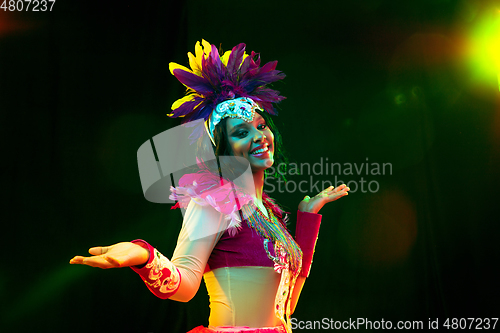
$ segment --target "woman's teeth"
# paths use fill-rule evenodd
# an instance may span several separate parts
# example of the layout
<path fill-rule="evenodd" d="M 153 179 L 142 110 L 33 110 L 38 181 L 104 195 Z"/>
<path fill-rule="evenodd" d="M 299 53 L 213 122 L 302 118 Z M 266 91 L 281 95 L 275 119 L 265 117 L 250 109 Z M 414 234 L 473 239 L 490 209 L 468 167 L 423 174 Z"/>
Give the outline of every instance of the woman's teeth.
<path fill-rule="evenodd" d="M 252 153 L 252 155 L 254 155 L 265 152 L 266 151 L 268 151 L 268 147 L 263 147 L 265 148 L 262 148 Z"/>

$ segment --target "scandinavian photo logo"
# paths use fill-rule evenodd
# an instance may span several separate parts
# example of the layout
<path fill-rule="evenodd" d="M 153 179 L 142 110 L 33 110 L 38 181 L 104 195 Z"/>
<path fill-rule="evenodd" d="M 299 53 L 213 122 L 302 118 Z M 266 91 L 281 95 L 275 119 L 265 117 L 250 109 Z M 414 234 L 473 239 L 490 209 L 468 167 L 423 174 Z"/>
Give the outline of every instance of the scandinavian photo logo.
<path fill-rule="evenodd" d="M 328 157 L 325 158 L 321 157 L 319 161 L 312 164 L 307 162 L 303 163 L 292 163 L 286 164 L 282 163 L 269 169 L 268 175 L 265 180 L 266 192 L 271 193 L 277 192 L 282 193 L 293 193 L 298 191 L 305 194 L 310 193 L 317 193 L 330 186 L 336 187 L 345 183 L 351 189 L 349 193 L 354 193 L 358 191 L 362 193 L 375 193 L 379 191 L 380 187 L 380 183 L 376 178 L 377 176 L 392 175 L 392 164 L 388 163 L 370 162 L 368 156 L 364 162 L 356 163 L 347 162 L 343 163 L 337 162 L 333 163 L 328 161 Z M 286 182 L 279 176 L 285 176 Z M 299 180 L 292 179 L 301 177 Z"/>

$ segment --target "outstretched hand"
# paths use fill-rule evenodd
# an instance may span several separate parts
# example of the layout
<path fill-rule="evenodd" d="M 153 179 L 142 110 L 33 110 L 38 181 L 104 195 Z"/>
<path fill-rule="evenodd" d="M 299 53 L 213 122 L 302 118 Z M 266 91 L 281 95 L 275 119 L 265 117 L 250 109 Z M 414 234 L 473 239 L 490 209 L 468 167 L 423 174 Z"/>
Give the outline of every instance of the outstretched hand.
<path fill-rule="evenodd" d="M 320 210 L 326 203 L 334 201 L 344 196 L 348 195 L 350 188 L 343 184 L 335 188 L 331 186 L 322 191 L 312 198 L 306 196 L 299 204 L 299 210 L 303 212 L 318 213 Z"/>
<path fill-rule="evenodd" d="M 70 260 L 70 264 L 81 264 L 104 269 L 113 268 L 133 266 L 145 264 L 149 258 L 149 251 L 138 245 L 130 242 L 123 242 L 105 247 L 93 247 L 89 249 L 90 257 L 76 256 Z"/>

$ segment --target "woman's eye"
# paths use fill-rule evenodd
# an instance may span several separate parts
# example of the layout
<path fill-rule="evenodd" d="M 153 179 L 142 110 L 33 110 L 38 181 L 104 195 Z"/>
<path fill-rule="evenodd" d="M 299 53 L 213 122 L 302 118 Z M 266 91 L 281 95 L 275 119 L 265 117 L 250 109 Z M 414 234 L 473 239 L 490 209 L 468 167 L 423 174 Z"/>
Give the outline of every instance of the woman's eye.
<path fill-rule="evenodd" d="M 261 125 L 260 124 L 258 128 L 260 129 L 264 129 L 268 127 L 267 126 L 266 124 L 262 124 Z"/>
<path fill-rule="evenodd" d="M 234 134 L 237 137 L 242 138 L 246 136 L 247 135 L 247 131 L 239 131 Z"/>

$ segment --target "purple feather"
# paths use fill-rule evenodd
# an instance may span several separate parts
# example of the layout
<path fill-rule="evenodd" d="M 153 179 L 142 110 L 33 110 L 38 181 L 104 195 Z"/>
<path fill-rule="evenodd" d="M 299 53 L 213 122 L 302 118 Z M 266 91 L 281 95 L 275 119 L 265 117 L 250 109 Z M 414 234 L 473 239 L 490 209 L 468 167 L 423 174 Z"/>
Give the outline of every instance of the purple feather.
<path fill-rule="evenodd" d="M 266 73 L 260 74 L 252 78 L 252 80 L 248 80 L 243 84 L 240 85 L 243 87 L 248 91 L 252 91 L 258 87 L 283 79 L 285 76 L 284 74 L 278 71 L 275 71 L 271 73 Z"/>
<path fill-rule="evenodd" d="M 240 68 L 240 77 L 242 77 L 248 70 L 250 66 L 251 57 L 249 56 L 244 59 L 242 64 Z"/>
<path fill-rule="evenodd" d="M 250 97 L 271 115 L 278 114 L 272 105 L 286 98 L 279 95 L 278 91 L 266 87 L 267 84 L 283 79 L 286 75 L 276 69 L 277 61 L 270 61 L 260 68 L 261 59 L 259 54 L 252 51 L 250 55 L 243 60 L 246 45 L 242 43 L 233 48 L 228 60 L 227 67 L 222 63 L 217 48 L 213 45 L 210 53 L 207 58 L 202 57 L 200 76 L 176 68 L 173 73 L 180 82 L 189 87 L 188 93 L 197 93 L 204 96 L 197 96 L 194 100 L 183 103 L 180 107 L 173 111 L 173 117 L 184 116 L 183 123 L 198 119 L 208 119 L 216 105 L 224 101 L 238 97 Z"/>
<path fill-rule="evenodd" d="M 272 61 L 267 63 L 261 68 L 261 72 L 268 72 L 276 69 L 277 61 Z"/>
<path fill-rule="evenodd" d="M 220 85 L 220 80 L 219 76 L 212 66 L 211 63 L 211 56 L 210 56 L 206 59 L 202 58 L 202 74 L 205 79 L 207 79 L 211 86 L 212 86 L 211 90 L 212 94 L 216 88 Z"/>
<path fill-rule="evenodd" d="M 202 103 L 197 107 L 193 110 L 192 114 L 188 115 L 184 120 L 184 122 L 200 119 L 208 119 L 213 110 L 214 109 L 206 104 L 208 103 Z"/>
<path fill-rule="evenodd" d="M 212 65 L 215 69 L 215 70 L 219 77 L 221 77 L 223 73 L 223 65 L 216 47 L 214 46 L 216 45 L 212 45 L 212 50 L 210 56 L 212 61 Z"/>
<path fill-rule="evenodd" d="M 211 93 L 213 89 L 210 84 L 209 81 L 204 78 L 180 69 L 173 70 L 174 75 L 180 82 L 199 93 L 205 95 Z"/>
<path fill-rule="evenodd" d="M 251 60 L 250 67 L 251 69 L 258 68 L 260 65 L 260 53 L 255 53 L 253 50 L 251 53 Z"/>
<path fill-rule="evenodd" d="M 280 96 L 278 91 L 272 89 L 266 88 L 258 88 L 254 93 L 256 97 L 257 95 L 261 100 L 265 100 L 271 102 L 278 102 L 284 100 L 285 98 L 284 96 Z"/>
<path fill-rule="evenodd" d="M 228 77 L 234 80 L 236 77 L 236 73 L 238 70 L 243 58 L 245 51 L 245 47 L 247 46 L 243 43 L 241 43 L 234 47 L 233 47 L 232 51 L 229 57 L 227 65 L 227 71 Z"/>
<path fill-rule="evenodd" d="M 203 97 L 196 96 L 193 101 L 189 101 L 182 104 L 176 109 L 172 111 L 173 115 L 174 118 L 187 115 L 188 114 L 193 111 L 193 110 L 199 103 L 203 101 Z"/>

